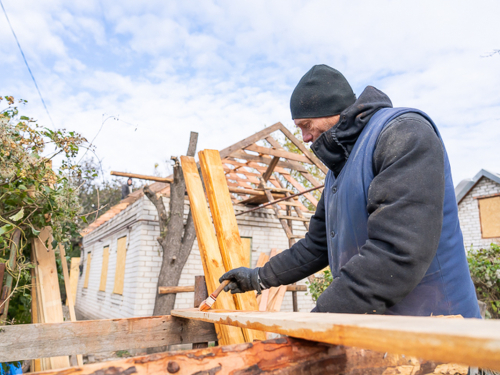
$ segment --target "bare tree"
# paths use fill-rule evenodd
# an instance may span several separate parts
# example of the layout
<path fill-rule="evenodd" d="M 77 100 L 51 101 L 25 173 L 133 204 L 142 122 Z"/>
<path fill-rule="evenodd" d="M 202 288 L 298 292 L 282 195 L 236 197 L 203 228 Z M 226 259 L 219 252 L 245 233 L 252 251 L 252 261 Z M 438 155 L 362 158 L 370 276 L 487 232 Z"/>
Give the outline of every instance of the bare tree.
<path fill-rule="evenodd" d="M 196 235 L 192 216 L 190 208 L 185 224 L 184 221 L 184 207 L 186 186 L 181 166 L 177 158 L 172 158 L 175 160 L 174 171 L 174 179 L 170 187 L 170 203 L 169 212 L 167 213 L 162 197 L 157 195 L 147 186 L 144 187 L 144 193 L 155 206 L 158 212 L 160 231 L 160 237 L 157 239 L 163 251 L 163 258 L 157 286 L 177 286 L 181 273 L 191 251 Z M 157 290 L 153 315 L 168 315 L 174 307 L 176 298 L 176 294 L 171 294 L 159 295 Z M 194 156 L 196 149 L 198 133 L 191 132 L 187 155 Z"/>

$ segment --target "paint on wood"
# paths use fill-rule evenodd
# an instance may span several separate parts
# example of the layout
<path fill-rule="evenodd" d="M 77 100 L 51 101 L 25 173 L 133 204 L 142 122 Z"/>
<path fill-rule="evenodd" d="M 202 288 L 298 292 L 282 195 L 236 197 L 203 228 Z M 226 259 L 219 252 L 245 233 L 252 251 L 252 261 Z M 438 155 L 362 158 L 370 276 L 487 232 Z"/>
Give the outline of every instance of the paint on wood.
<path fill-rule="evenodd" d="M 74 322 L 35 324 L 11 325 L 2 328 L 0 335 L 0 362 L 34 359 L 53 356 L 96 353 L 120 350 L 136 349 L 197 342 L 206 342 L 215 341 L 217 338 L 212 324 L 165 315 L 165 316 L 81 321 Z"/>
<path fill-rule="evenodd" d="M 246 257 L 245 260 L 246 267 L 251 267 L 251 258 L 252 242 L 252 238 L 250 237 L 241 237 L 241 239 L 243 246 L 243 255 Z"/>
<path fill-rule="evenodd" d="M 208 293 L 213 293 L 219 284 L 219 279 L 225 272 L 224 266 L 207 205 L 206 199 L 201 180 L 194 157 L 181 156 L 181 162 L 195 227 L 200 254 L 202 261 Z M 238 328 L 216 325 L 216 329 L 220 344 L 223 345 L 240 343 L 244 343 L 244 337 L 241 329 Z M 225 293 L 221 293 L 217 299 L 214 307 L 232 310 L 236 309 L 235 303 L 230 294 Z"/>
<path fill-rule="evenodd" d="M 70 287 L 70 291 L 72 298 L 73 303 L 76 303 L 77 291 L 79 275 L 79 271 L 80 257 L 73 257 L 75 258 L 71 258 L 70 269 L 70 275 L 69 279 Z M 68 301 L 69 299 L 66 300 L 66 305 L 68 305 Z"/>
<path fill-rule="evenodd" d="M 43 321 L 47 323 L 59 323 L 64 321 L 57 269 L 55 257 L 55 253 L 51 245 L 52 241 L 51 228 L 46 226 L 41 231 L 38 237 L 34 241 L 34 253 L 36 261 L 35 265 L 37 272 L 37 281 L 39 285 L 40 294 L 37 296 L 42 308 L 39 312 L 43 314 Z M 55 369 L 62 368 L 71 366 L 70 365 L 68 356 L 50 357 L 50 368 Z"/>
<path fill-rule="evenodd" d="M 168 287 L 159 287 L 158 289 L 158 293 L 162 295 L 165 294 L 172 294 L 188 292 L 194 292 L 196 287 L 192 286 L 170 286 Z"/>
<path fill-rule="evenodd" d="M 117 255 L 115 275 L 113 293 L 122 295 L 123 293 L 124 281 L 126 260 L 127 242 L 127 236 L 117 239 Z"/>
<path fill-rule="evenodd" d="M 421 317 L 374 315 L 301 313 L 293 312 L 245 312 L 214 310 L 204 312 L 188 309 L 186 310 L 173 310 L 172 315 L 211 322 L 261 330 L 332 344 L 349 346 L 397 354 L 411 355 L 420 358 L 444 362 L 461 363 L 472 366 L 488 368 L 500 371 L 500 321 L 494 320 L 466 319 L 443 319 L 432 317 Z"/>
<path fill-rule="evenodd" d="M 500 237 L 500 196 L 487 198 L 478 199 L 482 237 L 485 238 L 493 238 Z"/>
<path fill-rule="evenodd" d="M 219 153 L 217 150 L 203 150 L 198 153 L 202 173 L 209 202 L 218 242 L 224 265 L 226 271 L 241 267 L 248 267 L 248 262 L 240 235 L 233 207 Z M 254 293 L 239 293 L 233 295 L 238 310 L 257 311 L 259 307 Z M 265 335 L 261 332 L 255 331 L 243 330 L 246 339 L 249 343 L 255 340 L 265 340 Z"/>
<path fill-rule="evenodd" d="M 92 255 L 93 254 L 89 252 L 88 254 L 87 252 L 87 259 L 85 272 L 85 276 L 83 288 L 88 288 L 89 279 L 91 263 Z"/>
<path fill-rule="evenodd" d="M 108 271 L 109 255 L 109 246 L 107 246 L 103 248 L 103 255 L 101 273 L 101 277 L 100 282 L 99 291 L 104 291 L 106 290 L 107 276 Z"/>

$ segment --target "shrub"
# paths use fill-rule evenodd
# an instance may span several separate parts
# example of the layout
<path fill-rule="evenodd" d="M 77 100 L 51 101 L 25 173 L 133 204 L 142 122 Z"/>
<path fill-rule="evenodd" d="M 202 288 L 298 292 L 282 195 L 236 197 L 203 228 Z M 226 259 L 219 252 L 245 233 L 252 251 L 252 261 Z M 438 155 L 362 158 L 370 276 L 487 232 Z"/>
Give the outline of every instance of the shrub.
<path fill-rule="evenodd" d="M 333 278 L 330 269 L 325 269 L 321 277 L 316 277 L 310 282 L 305 282 L 308 286 L 308 290 L 314 302 L 316 302 L 320 295 L 326 290 L 333 280 Z"/>
<path fill-rule="evenodd" d="M 500 318 L 500 246 L 493 244 L 488 248 L 475 251 L 471 249 L 468 255 L 468 261 L 472 279 L 475 285 L 478 299 L 486 304 L 487 308 L 486 317 L 496 319 Z"/>

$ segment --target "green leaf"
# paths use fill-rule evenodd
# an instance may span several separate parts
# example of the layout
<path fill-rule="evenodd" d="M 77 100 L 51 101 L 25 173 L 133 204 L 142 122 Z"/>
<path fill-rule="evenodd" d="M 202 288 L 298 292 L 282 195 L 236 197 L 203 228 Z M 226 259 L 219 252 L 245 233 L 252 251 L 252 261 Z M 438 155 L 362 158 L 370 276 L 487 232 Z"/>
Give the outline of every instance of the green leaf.
<path fill-rule="evenodd" d="M 37 230 L 32 227 L 31 226 L 32 232 L 35 236 L 38 236 L 40 233 L 41 232 Z"/>
<path fill-rule="evenodd" d="M 0 236 L 9 231 L 13 228 L 13 226 L 9 224 L 7 224 L 1 227 L 0 228 Z"/>
<path fill-rule="evenodd" d="M 29 117 L 25 116 L 21 116 L 20 119 L 23 120 L 29 120 Z"/>
<path fill-rule="evenodd" d="M 87 224 L 88 222 L 86 216 L 82 216 L 82 221 Z"/>
<path fill-rule="evenodd" d="M 18 213 L 8 218 L 13 221 L 18 221 L 24 217 L 24 208 L 21 208 L 21 209 Z"/>

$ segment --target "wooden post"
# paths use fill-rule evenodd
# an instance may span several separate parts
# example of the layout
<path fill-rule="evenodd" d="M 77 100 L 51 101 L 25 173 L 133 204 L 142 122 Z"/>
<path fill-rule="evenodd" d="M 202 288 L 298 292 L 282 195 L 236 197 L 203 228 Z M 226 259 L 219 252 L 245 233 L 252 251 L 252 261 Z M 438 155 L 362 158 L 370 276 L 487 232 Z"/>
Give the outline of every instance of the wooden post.
<path fill-rule="evenodd" d="M 200 304 L 208 298 L 208 293 L 204 275 L 199 276 L 195 276 L 194 295 L 194 307 L 199 309 Z M 200 343 L 193 343 L 192 349 L 200 349 L 208 347 L 208 342 L 204 342 Z"/>

